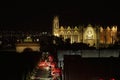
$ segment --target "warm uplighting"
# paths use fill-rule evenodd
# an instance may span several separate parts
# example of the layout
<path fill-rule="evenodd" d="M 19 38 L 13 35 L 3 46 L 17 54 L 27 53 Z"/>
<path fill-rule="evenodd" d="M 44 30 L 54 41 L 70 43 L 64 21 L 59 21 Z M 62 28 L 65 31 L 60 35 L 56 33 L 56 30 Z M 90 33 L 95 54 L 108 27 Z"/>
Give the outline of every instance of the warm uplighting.
<path fill-rule="evenodd" d="M 59 34 L 54 34 L 55 36 L 59 36 Z"/>
<path fill-rule="evenodd" d="M 84 33 L 83 38 L 83 42 L 91 45 L 88 46 L 93 46 L 95 44 L 96 34 L 94 30 L 95 29 L 90 26 L 92 25 L 88 25 L 88 26 Z"/>
<path fill-rule="evenodd" d="M 70 43 L 74 43 L 75 42 L 79 43 L 80 42 L 85 43 L 90 45 L 88 46 L 93 46 L 97 48 L 97 47 L 101 47 L 100 46 L 99 44 L 103 44 L 101 46 L 105 44 L 106 45 L 114 44 L 114 43 L 118 41 L 117 38 L 117 27 L 116 25 L 112 26 L 107 25 L 106 28 L 104 26 L 100 25 L 101 26 L 97 25 L 93 26 L 94 25 L 89 24 L 86 26 L 65 26 L 59 25 L 59 17 L 57 16 L 55 16 L 53 20 L 53 30 L 52 32 L 54 36 L 58 36 L 58 38 L 61 34 L 64 40 L 65 39 L 70 38 Z"/>
<path fill-rule="evenodd" d="M 113 26 L 112 29 L 112 31 L 117 31 L 117 26 Z"/>

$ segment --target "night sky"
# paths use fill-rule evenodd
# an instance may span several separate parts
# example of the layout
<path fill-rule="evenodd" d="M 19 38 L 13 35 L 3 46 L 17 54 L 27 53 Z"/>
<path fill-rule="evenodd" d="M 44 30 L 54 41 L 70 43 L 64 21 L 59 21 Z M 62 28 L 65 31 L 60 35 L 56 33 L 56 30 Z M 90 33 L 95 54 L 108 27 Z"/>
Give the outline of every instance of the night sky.
<path fill-rule="evenodd" d="M 8 7 L 5 7 L 5 4 L 4 6 L 0 8 L 1 9 L 0 13 L 0 26 L 1 30 L 29 30 L 46 31 L 50 31 L 52 27 L 52 23 L 53 17 L 54 15 L 58 15 L 60 19 L 60 25 L 71 25 L 69 26 L 81 25 L 85 24 L 85 25 L 89 24 L 89 23 L 94 25 L 96 24 L 105 26 L 108 25 L 116 25 L 120 26 L 120 11 L 118 2 L 106 2 L 101 0 L 91 1 L 84 0 L 82 1 L 76 1 L 78 2 L 72 1 L 51 1 L 53 2 L 47 1 L 42 2 L 28 1 L 11 3 Z"/>

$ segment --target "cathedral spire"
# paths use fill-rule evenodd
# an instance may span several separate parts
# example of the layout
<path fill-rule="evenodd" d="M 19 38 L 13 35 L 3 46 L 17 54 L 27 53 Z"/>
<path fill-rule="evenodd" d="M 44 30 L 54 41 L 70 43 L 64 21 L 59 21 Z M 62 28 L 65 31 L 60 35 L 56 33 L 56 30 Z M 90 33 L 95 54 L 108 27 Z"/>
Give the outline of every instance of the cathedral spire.
<path fill-rule="evenodd" d="M 59 29 L 59 17 L 58 16 L 54 16 L 53 23 L 53 32 L 52 30 L 53 34 L 53 35 L 58 36 L 60 35 L 58 35 Z"/>

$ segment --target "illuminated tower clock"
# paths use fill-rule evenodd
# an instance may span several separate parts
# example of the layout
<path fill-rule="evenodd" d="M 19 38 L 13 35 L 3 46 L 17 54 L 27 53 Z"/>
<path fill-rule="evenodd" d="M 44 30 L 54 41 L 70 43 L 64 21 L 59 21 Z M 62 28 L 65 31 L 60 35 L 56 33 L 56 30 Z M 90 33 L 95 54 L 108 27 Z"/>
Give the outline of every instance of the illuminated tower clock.
<path fill-rule="evenodd" d="M 53 35 L 55 36 L 59 36 L 59 20 L 58 16 L 55 16 L 53 20 Z"/>

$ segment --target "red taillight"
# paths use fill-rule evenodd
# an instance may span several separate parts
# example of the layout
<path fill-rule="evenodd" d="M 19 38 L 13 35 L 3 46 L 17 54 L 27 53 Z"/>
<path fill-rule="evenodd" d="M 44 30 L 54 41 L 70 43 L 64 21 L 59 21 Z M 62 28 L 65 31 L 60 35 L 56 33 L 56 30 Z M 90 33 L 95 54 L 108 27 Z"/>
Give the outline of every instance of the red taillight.
<path fill-rule="evenodd" d="M 115 78 L 110 78 L 110 80 L 115 80 Z"/>

